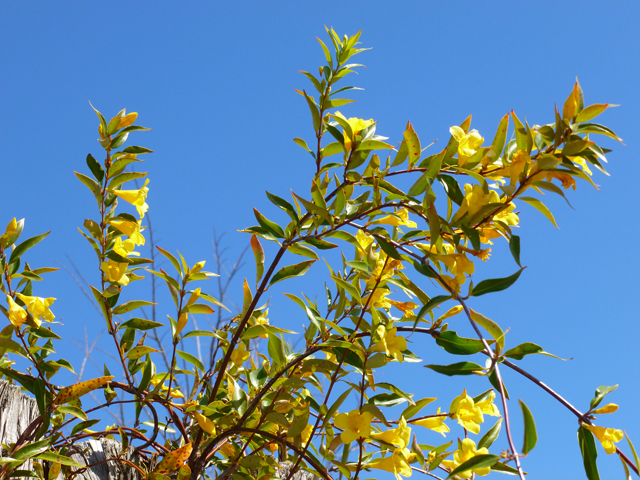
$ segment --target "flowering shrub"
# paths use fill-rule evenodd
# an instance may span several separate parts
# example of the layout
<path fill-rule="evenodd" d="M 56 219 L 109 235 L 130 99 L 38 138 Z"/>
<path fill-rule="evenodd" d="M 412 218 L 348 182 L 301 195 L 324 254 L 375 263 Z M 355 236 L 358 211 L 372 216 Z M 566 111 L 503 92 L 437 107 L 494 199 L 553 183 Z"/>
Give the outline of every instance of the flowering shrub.
<path fill-rule="evenodd" d="M 378 134 L 375 119 L 348 118 L 336 110 L 353 101 L 336 96 L 355 87 L 336 88 L 339 81 L 360 65 L 347 62 L 365 49 L 357 47 L 360 34 L 341 38 L 330 28 L 331 49 L 320 40 L 327 61 L 317 76 L 303 71 L 317 93 L 298 92 L 309 107 L 313 129 L 311 146 L 300 137 L 294 141 L 312 156 L 316 168 L 308 194 L 293 193 L 290 201 L 267 192 L 268 200 L 287 214 L 284 222 L 271 220 L 254 208 L 257 225 L 244 229 L 255 257 L 256 287 L 244 280 L 242 309 L 228 324 L 208 330 L 189 330 L 189 319 L 226 306 L 206 292 L 203 282 L 214 276 L 201 261 L 190 266 L 184 258 L 157 247 L 175 271 L 156 269 L 136 249 L 144 244 L 149 179 L 128 167 L 152 151 L 138 145 L 122 148 L 131 133 L 149 130 L 135 124 L 138 114 L 121 111 L 108 122 L 98 110 L 100 143 L 107 155 L 102 163 L 87 156 L 88 175 L 75 173 L 97 201 L 96 218 L 84 220 L 82 233 L 98 258 L 99 282 L 90 288 L 103 314 L 124 381 L 111 374 L 61 388 L 52 381 L 61 368 L 74 369 L 68 361 L 50 359 L 59 336 L 53 331 L 55 299 L 33 296 L 34 284 L 53 268 L 32 268 L 25 260 L 27 251 L 45 238 L 47 233 L 20 241 L 25 221 L 12 219 L 0 239 L 0 260 L 7 326 L 0 332 L 1 374 L 35 395 L 40 414 L 14 444 L 4 446 L 0 477 L 16 476 L 26 460 L 34 461 L 34 476 L 45 479 L 81 474 L 84 467 L 70 458 L 79 440 L 119 434 L 123 453 L 115 459 L 149 479 L 216 477 L 266 480 L 273 476 L 283 458 L 326 479 L 342 476 L 357 480 L 363 471 L 382 470 L 401 478 L 423 473 L 433 478 L 468 478 L 496 472 L 524 476 L 522 459 L 538 442 L 533 415 L 523 401 L 524 443 L 520 453 L 515 446 L 501 369 L 514 369 L 558 400 L 579 420 L 578 438 L 588 479 L 598 478 L 596 438 L 607 453 L 619 455 L 626 471 L 638 472 L 638 461 L 629 438 L 632 460 L 616 445 L 625 437 L 620 430 L 595 425 L 597 415 L 614 413 L 617 405 L 598 406 L 615 387 L 599 387 L 588 411 L 582 412 L 516 364 L 526 355 L 547 353 L 534 343 L 511 345 L 499 323 L 469 307 L 475 297 L 508 289 L 521 275 L 518 207 L 529 204 L 555 223 L 552 213 L 535 195 L 544 191 L 562 195 L 580 179 L 592 184 L 592 168 L 602 171 L 606 151 L 595 142 L 598 134 L 620 140 L 610 129 L 591 121 L 609 105 L 585 105 L 581 88 L 577 81 L 563 107 L 548 124 L 531 126 L 512 113 L 504 115 L 490 144 L 471 124 L 471 117 L 450 128 L 451 137 L 443 151 L 427 154 L 410 122 L 396 147 Z M 422 336 L 421 349 L 441 348 L 450 354 L 485 358 L 480 364 L 469 360 L 425 367 L 442 374 L 486 376 L 489 388 L 483 393 L 463 391 L 445 412 L 431 405 L 437 398 L 416 398 L 402 386 L 375 380 L 379 372 L 392 363 L 418 362 L 421 352 L 409 351 L 406 335 Z M 352 258 L 330 268 L 325 305 L 287 293 L 308 319 L 299 350 L 285 341 L 285 332 L 260 304 L 269 286 L 320 270 L 318 251 L 336 249 L 340 244 L 356 250 Z M 176 307 L 167 325 L 128 314 L 153 303 L 145 300 L 120 301 L 121 291 L 147 274 L 164 280 Z M 507 242 L 518 270 L 507 278 L 472 280 L 476 261 L 488 262 L 493 242 Z M 117 424 L 98 431 L 89 430 L 117 397 L 135 409 L 135 425 Z M 145 345 L 148 331 L 165 328 L 171 332 L 166 370 L 157 363 L 158 349 Z M 179 348 L 187 337 L 213 341 L 209 361 Z M 464 316 L 477 338 L 464 338 L 451 329 L 447 319 Z M 421 427 L 443 434 L 446 442 L 436 446 L 419 443 Z M 107 402 L 87 411 L 81 398 L 100 388 Z M 510 449 L 502 454 L 491 453 L 492 444 L 504 432 Z M 277 253 L 268 262 L 261 241 L 277 243 Z M 392 182 L 408 177 L 413 185 L 405 192 Z M 123 456 L 131 447 L 138 453 L 138 465 Z M 132 205 L 135 215 L 121 211 L 123 203 Z M 147 461 L 155 453 L 163 459 L 156 465 Z M 123 188 L 144 178 L 142 188 Z M 46 296 L 46 282 L 38 284 L 38 293 Z M 178 357 L 192 367 L 179 368 Z M 141 430 L 141 417 L 152 431 Z"/>

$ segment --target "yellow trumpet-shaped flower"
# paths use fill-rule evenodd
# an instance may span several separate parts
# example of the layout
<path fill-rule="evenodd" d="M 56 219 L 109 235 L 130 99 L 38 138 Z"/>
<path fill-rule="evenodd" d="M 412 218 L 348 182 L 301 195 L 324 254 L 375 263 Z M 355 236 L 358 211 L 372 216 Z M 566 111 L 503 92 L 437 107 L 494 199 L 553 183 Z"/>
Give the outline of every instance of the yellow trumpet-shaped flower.
<path fill-rule="evenodd" d="M 422 419 L 412 422 L 412 424 L 424 427 L 442 434 L 443 436 L 447 436 L 445 434 L 450 431 L 449 427 L 444 423 L 444 421 L 447 415 L 441 415 L 441 416 L 435 416 Z M 439 415 L 440 413 L 440 408 L 438 408 L 437 413 Z"/>
<path fill-rule="evenodd" d="M 129 237 L 133 241 L 135 245 L 145 245 L 145 240 L 144 236 L 140 233 L 141 225 L 137 222 L 126 220 L 116 219 L 112 219 L 107 222 L 110 226 L 111 225 Z"/>
<path fill-rule="evenodd" d="M 135 206 L 141 219 L 145 217 L 144 216 L 149 207 L 146 202 L 147 194 L 149 189 L 146 185 L 150 182 L 147 178 L 143 186 L 143 187 L 137 190 L 112 190 L 111 192 L 120 198 L 131 204 Z"/>
<path fill-rule="evenodd" d="M 7 301 L 9 305 L 9 319 L 12 324 L 16 327 L 20 327 L 26 320 L 27 316 L 27 312 L 15 302 L 11 296 L 7 295 Z"/>
<path fill-rule="evenodd" d="M 367 438 L 370 436 L 371 428 L 371 422 L 373 419 L 373 415 L 368 412 L 361 412 L 358 410 L 353 410 L 348 413 L 340 413 L 334 418 L 334 423 L 336 427 L 344 429 L 339 438 L 346 444 L 347 444 L 359 438 Z"/>
<path fill-rule="evenodd" d="M 126 257 L 130 255 L 136 256 L 140 256 L 140 252 L 134 252 L 135 244 L 131 239 L 122 240 L 122 237 L 117 237 L 114 245 L 113 249 L 119 256 Z"/>
<path fill-rule="evenodd" d="M 347 122 L 351 128 L 355 141 L 357 141 L 355 138 L 357 134 L 374 123 L 374 119 L 367 120 L 356 118 L 347 118 L 339 112 L 336 112 L 334 116 L 339 117 Z M 344 146 L 347 153 L 351 151 L 352 147 L 352 139 L 348 137 L 346 133 L 344 133 Z"/>
<path fill-rule="evenodd" d="M 460 167 L 466 162 L 467 158 L 474 154 L 478 148 L 482 145 L 484 138 L 480 136 L 479 132 L 476 129 L 466 134 L 460 126 L 453 126 L 449 129 L 451 134 L 458 142 L 458 163 Z"/>
<path fill-rule="evenodd" d="M 624 438 L 624 434 L 622 430 L 610 428 L 606 428 L 602 427 L 585 424 L 582 425 L 592 432 L 601 443 L 607 454 L 611 454 L 616 452 L 616 448 L 615 443 L 619 442 Z"/>
<path fill-rule="evenodd" d="M 417 304 L 410 302 L 401 302 L 390 299 L 386 299 L 387 302 L 398 309 L 404 313 L 404 316 L 407 316 L 413 314 L 413 310 L 417 308 Z"/>
<path fill-rule="evenodd" d="M 491 391 L 488 397 L 476 404 L 472 398 L 467 393 L 465 388 L 462 394 L 454 399 L 450 407 L 449 411 L 452 418 L 457 420 L 460 425 L 467 430 L 478 435 L 480 431 L 480 425 L 484 420 L 483 414 L 495 416 L 500 416 L 498 409 L 493 403 L 495 396 L 495 392 Z"/>
<path fill-rule="evenodd" d="M 116 283 L 125 286 L 129 283 L 130 279 L 126 274 L 128 263 L 119 263 L 111 259 L 109 259 L 101 264 L 101 270 L 105 272 L 107 281 L 112 283 Z"/>
<path fill-rule="evenodd" d="M 250 357 L 250 352 L 247 352 L 245 344 L 241 342 L 238 345 L 231 355 L 230 359 L 236 366 L 241 367 L 244 362 Z"/>
<path fill-rule="evenodd" d="M 485 454 L 489 453 L 487 448 L 483 447 L 477 450 L 475 442 L 470 439 L 466 438 L 463 439 L 461 449 L 454 452 L 453 460 L 446 460 L 442 461 L 442 465 L 448 468 L 451 472 L 460 465 L 469 460 L 477 455 Z M 473 473 L 474 473 L 480 476 L 487 476 L 490 472 L 490 467 L 475 468 L 457 475 L 461 478 L 464 479 L 470 478 Z"/>
<path fill-rule="evenodd" d="M 394 474 L 397 480 L 401 480 L 401 477 L 410 477 L 413 472 L 409 463 L 414 459 L 415 455 L 408 448 L 395 448 L 391 456 L 372 461 L 366 466 L 369 468 L 380 469 Z"/>
<path fill-rule="evenodd" d="M 56 299 L 54 298 L 44 298 L 24 295 L 16 292 L 16 296 L 23 302 L 33 317 L 36 324 L 40 327 L 42 320 L 52 322 L 55 317 L 49 308 Z"/>
<path fill-rule="evenodd" d="M 501 203 L 501 199 L 496 191 L 490 190 L 486 193 L 481 185 L 464 184 L 465 195 L 464 200 L 458 211 L 454 216 L 454 221 L 462 217 L 466 213 L 468 213 L 468 217 L 471 218 L 482 209 L 481 208 L 488 204 L 494 204 Z"/>
<path fill-rule="evenodd" d="M 413 228 L 417 227 L 417 224 L 409 219 L 409 214 L 407 208 L 403 208 L 394 213 L 397 217 L 393 215 L 389 215 L 374 221 L 373 224 L 386 224 L 394 226 L 407 226 Z"/>
<path fill-rule="evenodd" d="M 403 416 L 401 417 L 397 428 L 378 433 L 371 434 L 370 437 L 379 440 L 383 441 L 389 444 L 392 444 L 400 448 L 408 447 L 411 439 L 411 430 Z"/>
<path fill-rule="evenodd" d="M 383 352 L 388 356 L 395 358 L 399 362 L 403 362 L 403 356 L 401 352 L 407 349 L 407 343 L 405 338 L 401 336 L 396 336 L 397 328 L 395 327 L 387 331 L 385 326 L 381 325 L 376 329 L 376 333 L 380 338 L 379 342 L 371 348 L 371 351 L 376 351 Z"/>

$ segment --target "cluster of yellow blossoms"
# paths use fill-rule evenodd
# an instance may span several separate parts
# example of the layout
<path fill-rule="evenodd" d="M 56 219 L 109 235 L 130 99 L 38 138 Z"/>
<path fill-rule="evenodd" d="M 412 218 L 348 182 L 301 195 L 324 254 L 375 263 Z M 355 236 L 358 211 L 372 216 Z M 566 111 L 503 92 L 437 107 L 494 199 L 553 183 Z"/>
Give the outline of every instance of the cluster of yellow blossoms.
<path fill-rule="evenodd" d="M 8 317 L 11 323 L 17 328 L 21 326 L 26 322 L 31 325 L 36 327 L 40 327 L 42 321 L 52 322 L 55 317 L 49 308 L 56 299 L 51 297 L 45 298 L 26 295 L 15 291 L 15 296 L 26 308 L 26 310 L 13 299 L 12 295 L 6 294 L 6 299 L 9 306 L 8 313 Z M 5 232 L 2 236 L 2 240 L 14 237 L 18 229 L 18 223 L 14 217 L 8 224 Z"/>
<path fill-rule="evenodd" d="M 112 251 L 123 257 L 132 256 L 139 256 L 139 253 L 134 251 L 135 246 L 145 245 L 145 237 L 140 233 L 142 228 L 140 224 L 146 213 L 149 207 L 146 202 L 147 195 L 149 190 L 147 186 L 149 179 L 147 179 L 142 188 L 135 190 L 110 190 L 111 193 L 131 204 L 135 207 L 140 217 L 140 221 L 136 222 L 122 219 L 111 219 L 106 222 L 114 227 L 128 237 L 124 241 L 122 237 L 117 237 Z M 105 277 L 108 282 L 122 286 L 126 286 L 131 280 L 131 274 L 127 274 L 128 263 L 124 262 L 118 262 L 112 259 L 106 259 L 101 265 L 101 270 L 105 273 Z"/>
<path fill-rule="evenodd" d="M 390 447 L 391 455 L 376 459 L 367 464 L 367 468 L 381 469 L 393 473 L 398 478 L 411 476 L 412 471 L 410 465 L 416 455 L 409 448 L 411 437 L 411 429 L 405 418 L 401 417 L 396 428 L 372 433 L 373 415 L 367 411 L 353 410 L 347 413 L 341 413 L 335 416 L 334 425 L 341 430 L 340 440 L 346 444 L 356 441 L 377 441 Z M 483 414 L 495 416 L 500 416 L 498 409 L 493 403 L 495 396 L 495 391 L 490 391 L 481 401 L 475 402 L 464 390 L 462 394 L 454 399 L 450 407 L 449 413 L 441 413 L 438 407 L 437 414 L 411 421 L 411 425 L 416 425 L 428 428 L 444 435 L 449 432 L 449 428 L 443 421 L 448 417 L 457 420 L 460 425 L 470 432 L 477 434 L 480 430 L 479 424 L 484 421 Z M 476 443 L 469 439 L 464 439 L 461 445 L 461 449 L 454 452 L 452 460 L 445 460 L 441 463 L 451 470 L 478 454 L 488 454 L 487 448 L 476 449 Z M 473 472 L 482 475 L 489 474 L 489 467 L 470 471 L 466 474 L 462 474 L 460 478 L 469 478 Z"/>

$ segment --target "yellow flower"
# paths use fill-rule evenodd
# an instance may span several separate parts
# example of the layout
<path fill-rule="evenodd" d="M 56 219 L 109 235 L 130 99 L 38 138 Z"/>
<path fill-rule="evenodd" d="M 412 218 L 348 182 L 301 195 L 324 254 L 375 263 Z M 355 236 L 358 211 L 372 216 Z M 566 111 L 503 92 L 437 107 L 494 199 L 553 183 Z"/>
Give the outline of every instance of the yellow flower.
<path fill-rule="evenodd" d="M 126 257 L 130 255 L 136 256 L 140 256 L 140 252 L 134 252 L 135 244 L 131 239 L 122 240 L 122 237 L 117 237 L 114 245 L 113 249 L 119 256 Z"/>
<path fill-rule="evenodd" d="M 464 184 L 465 195 L 464 200 L 458 211 L 454 216 L 454 220 L 461 218 L 466 213 L 468 213 L 468 218 L 472 218 L 475 214 L 479 212 L 482 207 L 488 204 L 501 203 L 499 195 L 494 190 L 490 190 L 486 194 L 481 185 Z"/>
<path fill-rule="evenodd" d="M 391 456 L 375 460 L 367 465 L 368 468 L 372 468 L 379 469 L 393 473 L 397 480 L 401 480 L 401 476 L 410 477 L 412 472 L 409 462 L 413 460 L 415 454 L 411 453 L 409 449 L 405 448 L 396 448 Z"/>
<path fill-rule="evenodd" d="M 404 317 L 413 314 L 413 310 L 417 308 L 416 304 L 412 302 L 400 302 L 390 299 L 385 299 L 388 303 L 400 310 L 404 313 Z"/>
<path fill-rule="evenodd" d="M 374 240 L 373 237 L 362 230 L 358 230 L 356 234 L 356 239 L 358 243 L 363 251 L 366 251 L 369 245 L 373 243 Z"/>
<path fill-rule="evenodd" d="M 372 438 L 383 441 L 389 444 L 393 444 L 397 447 L 402 448 L 408 447 L 411 439 L 411 428 L 408 427 L 405 418 L 401 417 L 398 427 L 384 432 L 372 434 L 369 436 Z"/>
<path fill-rule="evenodd" d="M 250 357 L 250 352 L 247 352 L 245 344 L 241 342 L 232 353 L 230 359 L 236 366 L 241 367 L 244 362 Z"/>
<path fill-rule="evenodd" d="M 49 322 L 53 321 L 55 317 L 48 307 L 51 306 L 56 299 L 54 298 L 44 298 L 24 295 L 16 292 L 16 296 L 26 305 L 27 309 L 33 317 L 36 324 L 40 326 L 42 320 Z"/>
<path fill-rule="evenodd" d="M 116 219 L 112 219 L 107 221 L 108 224 L 111 225 L 129 237 L 133 241 L 135 245 L 145 245 L 145 238 L 140 232 L 141 227 L 139 223 L 131 221 L 125 220 Z"/>
<path fill-rule="evenodd" d="M 205 432 L 209 434 L 214 434 L 216 429 L 215 428 L 215 422 L 198 412 L 194 412 L 194 415 L 201 429 Z"/>
<path fill-rule="evenodd" d="M 474 273 L 475 265 L 463 254 L 450 254 L 448 255 L 437 255 L 436 259 L 444 263 L 447 268 L 455 277 L 456 281 L 459 285 L 463 285 L 466 280 L 465 274 L 470 275 Z"/>
<path fill-rule="evenodd" d="M 450 431 L 449 427 L 444 423 L 444 419 L 448 416 L 446 414 L 441 416 L 434 416 L 422 419 L 412 422 L 413 425 L 418 425 L 432 430 L 442 434 L 443 436 L 447 436 L 445 434 Z M 437 413 L 439 415 L 440 413 L 440 408 L 438 408 Z"/>
<path fill-rule="evenodd" d="M 107 281 L 113 283 L 117 283 L 121 285 L 125 286 L 129 283 L 130 279 L 126 274 L 128 263 L 119 263 L 109 258 L 108 261 L 104 261 L 101 265 L 101 270 L 105 272 Z"/>
<path fill-rule="evenodd" d="M 488 397 L 476 404 L 472 398 L 467 394 L 465 389 L 462 394 L 454 399 L 450 407 L 449 411 L 452 418 L 457 420 L 460 425 L 467 430 L 478 435 L 480 431 L 480 425 L 484 420 L 483 413 L 494 416 L 500 416 L 499 412 L 496 406 L 492 403 L 495 397 L 495 392 L 491 391 Z"/>
<path fill-rule="evenodd" d="M 135 206 L 141 219 L 145 217 L 144 216 L 149 207 L 146 202 L 147 192 L 148 194 L 149 189 L 146 185 L 150 182 L 147 178 L 142 188 L 137 190 L 111 190 L 112 193 Z"/>
<path fill-rule="evenodd" d="M 394 226 L 399 226 L 403 225 L 408 227 L 413 228 L 417 227 L 417 224 L 409 219 L 408 209 L 403 208 L 394 213 L 401 218 L 391 215 L 389 215 L 374 221 L 373 224 L 386 224 Z"/>
<path fill-rule="evenodd" d="M 573 190 L 576 190 L 576 185 L 575 178 L 571 175 L 567 173 L 559 172 L 555 171 L 553 172 L 547 172 L 546 179 L 547 181 L 551 181 L 554 179 L 560 180 L 562 186 L 566 189 L 573 187 Z"/>
<path fill-rule="evenodd" d="M 615 404 L 611 403 L 604 406 L 590 412 L 592 414 L 604 414 L 613 413 L 617 411 L 619 407 Z"/>
<path fill-rule="evenodd" d="M 449 129 L 451 134 L 458 142 L 458 165 L 461 166 L 465 163 L 467 158 L 474 154 L 478 148 L 482 145 L 484 138 L 480 136 L 479 132 L 476 129 L 466 134 L 460 126 L 453 126 Z"/>
<path fill-rule="evenodd" d="M 27 312 L 15 302 L 11 296 L 7 295 L 7 301 L 9 305 L 9 319 L 12 324 L 16 327 L 20 327 L 26 320 Z"/>
<path fill-rule="evenodd" d="M 343 431 L 340 436 L 341 440 L 346 444 L 347 444 L 359 438 L 368 438 L 371 431 L 371 422 L 373 418 L 372 414 L 368 412 L 361 412 L 358 410 L 354 410 L 348 413 L 341 413 L 336 416 L 334 422 L 336 427 L 343 429 Z"/>
<path fill-rule="evenodd" d="M 375 123 L 373 119 L 367 120 L 356 118 L 347 118 L 339 112 L 336 112 L 334 116 L 339 117 L 344 120 L 350 125 L 354 137 L 353 141 L 358 142 L 359 139 L 355 138 L 357 134 L 374 123 Z M 348 154 L 352 148 L 352 139 L 347 136 L 346 133 L 343 133 L 344 139 L 344 144 L 345 150 Z"/>
<path fill-rule="evenodd" d="M 453 292 L 458 293 L 459 293 L 460 289 L 460 285 L 457 281 L 457 280 L 450 276 L 445 274 L 441 274 L 438 279 L 443 286 Z"/>
<path fill-rule="evenodd" d="M 175 398 L 184 398 L 184 396 L 181 391 L 177 388 L 172 388 L 170 395 L 170 397 Z M 161 389 L 161 393 L 165 394 L 168 392 L 168 388 L 164 383 Z M 160 381 L 159 379 L 155 380 L 151 380 L 150 383 L 153 387 L 157 386 Z"/>
<path fill-rule="evenodd" d="M 395 358 L 399 362 L 403 362 L 403 356 L 401 352 L 407 349 L 407 343 L 405 338 L 401 336 L 396 336 L 397 328 L 395 327 L 387 331 L 384 325 L 380 325 L 375 331 L 380 338 L 379 342 L 370 350 L 383 352 L 388 356 Z"/>
<path fill-rule="evenodd" d="M 611 454 L 616 452 L 616 446 L 613 444 L 622 440 L 624 436 L 623 431 L 616 429 L 610 428 L 606 428 L 585 424 L 581 424 L 586 428 L 592 432 L 598 439 L 601 443 L 607 454 Z"/>
<path fill-rule="evenodd" d="M 452 471 L 460 465 L 469 460 L 477 455 L 489 453 L 487 448 L 483 447 L 476 451 L 476 445 L 473 440 L 466 438 L 462 442 L 462 446 L 461 450 L 456 450 L 454 453 L 453 460 L 446 460 L 442 461 L 443 465 Z M 464 479 L 470 478 L 473 473 L 484 477 L 490 473 L 490 467 L 483 467 L 470 470 L 457 475 L 461 478 Z"/>

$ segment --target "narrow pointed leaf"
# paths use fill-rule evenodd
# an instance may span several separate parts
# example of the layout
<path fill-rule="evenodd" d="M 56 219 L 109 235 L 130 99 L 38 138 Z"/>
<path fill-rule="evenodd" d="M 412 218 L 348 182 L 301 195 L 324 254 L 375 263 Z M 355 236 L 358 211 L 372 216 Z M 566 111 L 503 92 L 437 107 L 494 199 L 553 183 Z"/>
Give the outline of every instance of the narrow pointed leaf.
<path fill-rule="evenodd" d="M 480 282 L 474 287 L 471 296 L 480 296 L 489 293 L 501 291 L 506 289 L 516 282 L 523 270 L 522 268 L 514 274 L 508 277 L 495 279 L 490 279 L 484 280 Z"/>
<path fill-rule="evenodd" d="M 269 284 L 270 286 L 280 281 L 290 278 L 301 276 L 305 274 L 309 269 L 311 265 L 316 261 L 314 260 L 308 260 L 297 264 L 284 267 L 277 272 L 272 278 Z"/>
<path fill-rule="evenodd" d="M 530 410 L 522 400 L 518 400 L 522 411 L 524 422 L 524 439 L 523 443 L 522 452 L 525 455 L 534 448 L 537 442 L 537 435 L 535 423 L 532 415 Z"/>

